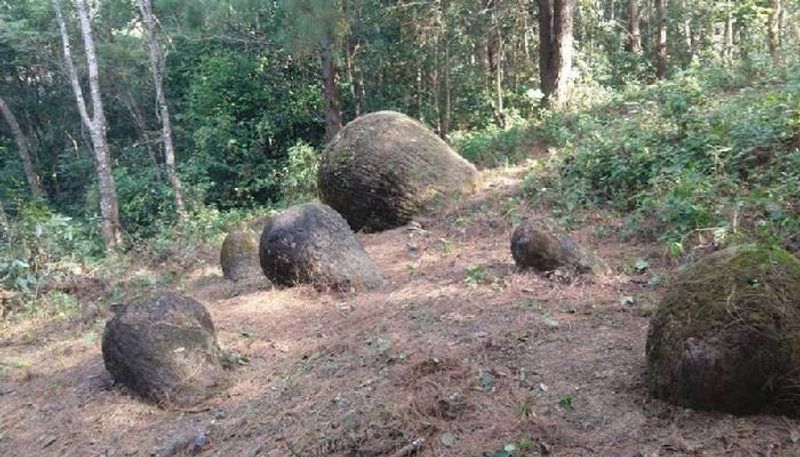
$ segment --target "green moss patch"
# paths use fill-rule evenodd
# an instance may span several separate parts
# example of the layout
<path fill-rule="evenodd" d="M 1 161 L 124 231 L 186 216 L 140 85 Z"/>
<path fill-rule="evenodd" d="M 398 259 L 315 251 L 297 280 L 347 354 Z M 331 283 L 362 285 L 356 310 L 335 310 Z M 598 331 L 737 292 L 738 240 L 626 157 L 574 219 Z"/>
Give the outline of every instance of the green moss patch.
<path fill-rule="evenodd" d="M 655 396 L 677 404 L 704 409 L 713 409 L 738 413 L 750 413 L 767 410 L 796 414 L 800 409 L 799 383 L 800 375 L 800 261 L 788 252 L 778 249 L 746 245 L 729 248 L 704 257 L 681 273 L 672 284 L 651 323 L 647 344 L 647 384 Z"/>

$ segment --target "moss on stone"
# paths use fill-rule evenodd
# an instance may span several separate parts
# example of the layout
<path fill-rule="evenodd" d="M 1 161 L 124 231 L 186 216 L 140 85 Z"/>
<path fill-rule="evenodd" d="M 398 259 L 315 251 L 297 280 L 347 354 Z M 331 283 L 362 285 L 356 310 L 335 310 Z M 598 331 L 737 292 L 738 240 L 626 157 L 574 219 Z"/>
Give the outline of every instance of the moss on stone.
<path fill-rule="evenodd" d="M 771 410 L 794 414 L 800 410 L 800 260 L 782 249 L 745 245 L 729 248 L 706 256 L 680 273 L 670 287 L 651 323 L 647 344 L 647 384 L 655 396 L 675 403 L 692 407 L 742 413 Z"/>
<path fill-rule="evenodd" d="M 259 249 L 255 234 L 248 230 L 234 230 L 227 235 L 222 245 L 220 252 L 220 262 L 224 277 L 230 280 L 237 281 L 251 276 L 260 274 L 259 263 Z"/>
<path fill-rule="evenodd" d="M 420 212 L 432 209 L 444 197 L 456 196 L 473 191 L 478 185 L 478 173 L 475 167 L 452 150 L 445 142 L 416 120 L 397 112 L 381 111 L 359 117 L 347 125 L 326 148 L 322 154 L 318 175 L 318 186 L 321 200 L 343 215 L 353 230 L 379 231 L 400 226 L 407 223 Z"/>

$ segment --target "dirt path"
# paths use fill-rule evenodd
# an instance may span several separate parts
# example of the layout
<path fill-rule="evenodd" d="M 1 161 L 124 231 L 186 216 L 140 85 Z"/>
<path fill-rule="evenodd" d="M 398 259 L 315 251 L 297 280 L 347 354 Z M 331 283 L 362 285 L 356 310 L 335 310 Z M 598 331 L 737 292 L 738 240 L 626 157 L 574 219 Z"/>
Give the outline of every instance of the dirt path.
<path fill-rule="evenodd" d="M 143 403 L 114 386 L 103 367 L 99 344 L 103 321 L 101 315 L 52 334 L 36 326 L 8 328 L 0 341 L 0 456 L 156 456 L 178 438 L 203 431 L 209 441 L 202 456 L 387 456 L 421 438 L 418 456 L 503 456 L 515 446 L 517 456 L 720 456 L 800 456 L 800 422 L 775 416 L 736 417 L 675 408 L 649 398 L 643 388 L 644 346 L 649 315 L 663 288 L 646 284 L 655 275 L 667 275 L 669 270 L 658 246 L 620 241 L 619 224 L 600 215 L 589 215 L 574 236 L 609 261 L 615 275 L 566 283 L 515 270 L 507 245 L 513 222 L 532 211 L 516 203 L 519 170 L 492 173 L 484 190 L 469 201 L 420 220 L 422 230 L 403 228 L 360 238 L 389 281 L 382 290 L 358 295 L 319 293 L 310 288 L 238 290 L 223 280 L 215 265 L 194 271 L 180 288 L 206 304 L 214 318 L 221 345 L 242 355 L 245 364 L 232 373 L 235 381 L 225 397 L 216 399 L 200 412 L 164 411 Z M 632 266 L 641 258 L 650 263 L 647 271 L 638 274 Z"/>

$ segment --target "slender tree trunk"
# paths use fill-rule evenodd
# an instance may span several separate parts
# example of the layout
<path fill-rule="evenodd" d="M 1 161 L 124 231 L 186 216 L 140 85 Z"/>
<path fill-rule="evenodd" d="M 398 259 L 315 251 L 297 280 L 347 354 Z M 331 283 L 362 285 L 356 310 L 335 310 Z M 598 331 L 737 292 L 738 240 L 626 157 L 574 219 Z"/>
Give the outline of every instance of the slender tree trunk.
<path fill-rule="evenodd" d="M 320 56 L 323 80 L 323 93 L 325 104 L 325 112 L 326 140 L 331 141 L 342 127 L 341 114 L 341 106 L 338 89 L 337 78 L 337 72 L 334 53 L 332 37 L 325 37 L 321 43 Z"/>
<path fill-rule="evenodd" d="M 152 142 L 144 120 L 144 117 L 133 93 L 129 86 L 126 84 L 124 96 L 121 93 L 122 102 L 130 113 L 143 144 L 146 148 L 154 169 L 157 178 L 161 180 L 161 171 L 158 158 L 155 152 L 151 146 Z"/>
<path fill-rule="evenodd" d="M 657 77 L 663 79 L 666 75 L 668 68 L 667 32 L 666 13 L 667 0 L 655 0 L 655 6 L 657 18 L 657 32 L 656 55 L 656 73 Z"/>
<path fill-rule="evenodd" d="M 498 0 L 491 0 L 488 5 L 491 10 L 491 22 L 489 43 L 490 55 L 490 66 L 493 71 L 493 76 L 492 83 L 495 96 L 494 107 L 494 115 L 497 125 L 504 129 L 505 125 L 505 116 L 503 90 L 503 52 L 504 46 L 502 34 L 499 21 L 498 4 Z"/>
<path fill-rule="evenodd" d="M 642 45 L 641 44 L 640 15 L 639 0 L 628 0 L 627 34 L 627 50 L 630 52 L 635 54 L 641 52 Z"/>
<path fill-rule="evenodd" d="M 694 48 L 692 38 L 692 17 L 690 9 L 687 5 L 687 0 L 682 0 L 683 26 L 685 49 L 686 54 L 690 63 L 694 60 Z"/>
<path fill-rule="evenodd" d="M 576 0 L 539 0 L 540 10 L 540 74 L 542 82 L 542 89 L 545 95 L 547 104 L 552 108 L 559 109 L 565 105 L 568 99 L 573 53 L 573 25 Z"/>
<path fill-rule="evenodd" d="M 360 102 L 357 91 L 357 83 L 353 69 L 353 60 L 358 48 L 357 44 L 354 50 L 352 50 L 348 43 L 345 50 L 346 54 L 346 68 L 349 85 L 349 91 L 354 103 L 355 113 L 356 116 L 360 116 L 361 110 Z"/>
<path fill-rule="evenodd" d="M 162 140 L 164 148 L 164 162 L 167 176 L 173 190 L 174 203 L 179 220 L 183 220 L 187 217 L 183 199 L 182 184 L 175 168 L 175 155 L 171 119 L 169 109 L 163 87 L 163 81 L 165 66 L 165 59 L 157 38 L 155 28 L 155 21 L 150 0 L 138 0 L 137 2 L 144 21 L 146 36 L 149 50 L 151 67 L 156 93 L 156 101 L 162 126 Z"/>
<path fill-rule="evenodd" d="M 35 171 L 29 150 L 28 142 L 15 116 L 3 98 L 0 96 L 0 111 L 8 124 L 17 146 L 19 156 L 20 156 L 25 174 L 33 195 L 39 197 L 45 197 L 46 193 L 42 184 L 39 176 Z"/>
<path fill-rule="evenodd" d="M 539 32 L 540 36 L 539 45 L 539 59 L 541 90 L 547 97 L 554 91 L 552 75 L 553 71 L 552 67 L 554 50 L 553 29 L 553 9 L 552 2 L 555 0 L 538 0 L 539 8 Z"/>
<path fill-rule="evenodd" d="M 441 104 L 439 108 L 439 130 L 440 136 L 444 138 L 450 132 L 451 126 L 451 84 L 450 80 L 451 74 L 450 63 L 449 35 L 447 17 L 450 3 L 449 0 L 441 0 L 440 25 L 441 35 L 440 42 L 440 60 L 441 64 L 440 69 L 440 93 L 439 100 Z"/>
<path fill-rule="evenodd" d="M 771 0 L 771 7 L 768 19 L 768 47 L 770 54 L 774 61 L 778 62 L 780 59 L 780 49 L 779 38 L 781 26 L 782 8 L 782 0 Z"/>
<path fill-rule="evenodd" d="M 354 63 L 359 47 L 358 38 L 355 39 L 355 44 L 351 47 L 351 40 L 352 36 L 348 36 L 344 43 L 346 73 L 348 81 L 349 92 L 353 102 L 355 111 L 355 117 L 361 116 L 361 102 L 358 96 L 357 87 L 357 82 L 355 78 Z M 350 1 L 345 0 L 341 2 L 343 14 L 347 17 L 354 16 L 358 16 L 358 12 L 351 9 Z"/>
<path fill-rule="evenodd" d="M 733 25 L 733 9 L 732 0 L 726 0 L 725 16 L 726 15 L 724 34 L 724 41 L 723 56 L 726 63 L 731 64 L 733 60 L 733 38 L 734 34 Z"/>
<path fill-rule="evenodd" d="M 72 57 L 67 28 L 61 9 L 59 0 L 52 0 L 61 35 L 65 62 L 81 118 L 89 131 L 94 152 L 100 198 L 101 220 L 101 231 L 107 248 L 112 249 L 121 243 L 122 235 L 115 184 L 111 169 L 109 149 L 106 137 L 106 124 L 99 85 L 99 71 L 90 22 L 85 0 L 75 0 L 80 22 L 89 76 L 89 85 L 92 104 L 92 116 L 89 115 L 87 106 Z"/>

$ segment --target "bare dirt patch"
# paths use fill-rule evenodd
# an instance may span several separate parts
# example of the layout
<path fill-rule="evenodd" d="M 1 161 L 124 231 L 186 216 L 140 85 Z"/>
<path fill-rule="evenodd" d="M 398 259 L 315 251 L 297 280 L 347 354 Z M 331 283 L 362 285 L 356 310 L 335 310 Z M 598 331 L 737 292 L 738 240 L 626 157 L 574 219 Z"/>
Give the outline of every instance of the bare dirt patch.
<path fill-rule="evenodd" d="M 203 433 L 208 442 L 201 450 L 202 456 L 391 456 L 404 449 L 418 449 L 417 456 L 460 456 L 503 455 L 499 450 L 517 448 L 514 455 L 593 456 L 718 456 L 800 456 L 800 422 L 779 416 L 737 417 L 673 407 L 648 397 L 643 386 L 644 348 L 649 315 L 663 290 L 652 277 L 667 276 L 672 268 L 657 245 L 620 241 L 619 223 L 602 214 L 589 214 L 572 236 L 607 260 L 615 273 L 599 278 L 550 278 L 515 270 L 508 243 L 514 222 L 533 210 L 517 203 L 519 169 L 489 174 L 483 190 L 468 201 L 450 206 L 407 227 L 359 238 L 388 281 L 382 289 L 356 295 L 319 292 L 310 287 L 271 289 L 231 286 L 213 264 L 197 265 L 180 284 L 180 289 L 204 303 L 212 314 L 221 346 L 240 355 L 240 366 L 232 372 L 231 389 L 195 411 L 165 411 L 149 405 L 117 387 L 103 367 L 99 343 L 103 317 L 51 334 L 29 328 L 4 328 L 0 345 L 0 456 L 162 456 L 181 435 Z M 647 260 L 646 270 L 635 268 L 637 260 Z"/>

